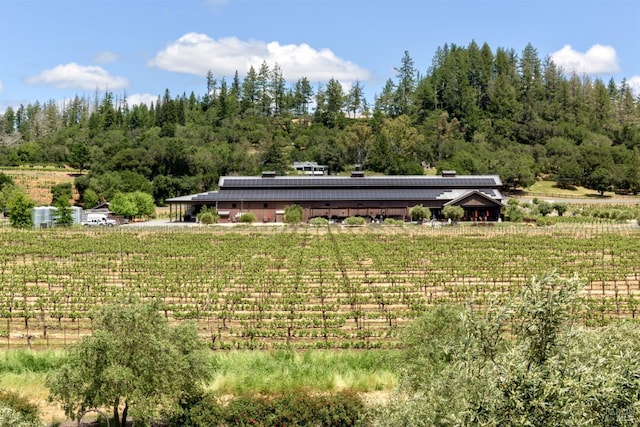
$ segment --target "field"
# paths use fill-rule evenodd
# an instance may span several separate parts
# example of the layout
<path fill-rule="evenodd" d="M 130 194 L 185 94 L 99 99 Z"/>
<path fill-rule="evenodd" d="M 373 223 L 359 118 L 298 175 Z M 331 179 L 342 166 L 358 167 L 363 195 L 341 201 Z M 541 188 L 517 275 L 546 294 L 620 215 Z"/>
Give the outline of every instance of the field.
<path fill-rule="evenodd" d="M 10 177 L 17 186 L 22 189 L 26 195 L 38 205 L 47 205 L 51 203 L 52 196 L 51 191 L 51 186 L 69 183 L 73 185 L 75 177 L 78 173 L 77 170 L 62 168 L 33 166 L 29 167 L 0 168 L 0 172 Z M 77 200 L 78 195 L 74 188 L 73 200 Z"/>
<path fill-rule="evenodd" d="M 24 348 L 61 348 L 91 332 L 91 311 L 102 304 L 125 302 L 130 296 L 161 300 L 163 312 L 171 321 L 196 320 L 201 335 L 215 349 L 397 348 L 399 330 L 433 303 L 452 302 L 478 306 L 515 297 L 532 277 L 553 270 L 566 277 L 577 275 L 585 281 L 586 307 L 581 319 L 587 324 L 600 324 L 617 317 L 635 317 L 640 306 L 640 229 L 627 226 L 557 226 L 549 227 L 447 227 L 439 229 L 418 226 L 365 228 L 257 227 L 236 228 L 198 227 L 188 229 L 150 228 L 19 230 L 0 228 L 0 347 L 7 349 Z"/>

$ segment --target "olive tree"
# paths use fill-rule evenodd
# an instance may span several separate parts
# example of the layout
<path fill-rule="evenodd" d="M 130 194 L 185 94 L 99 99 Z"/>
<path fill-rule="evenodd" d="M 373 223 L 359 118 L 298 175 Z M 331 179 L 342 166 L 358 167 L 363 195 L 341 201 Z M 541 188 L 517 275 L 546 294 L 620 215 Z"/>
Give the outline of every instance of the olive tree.
<path fill-rule="evenodd" d="M 582 283 L 576 278 L 565 279 L 555 274 L 547 274 L 522 285 L 520 295 L 511 302 L 501 305 L 489 303 L 486 309 L 438 306 L 411 325 L 403 342 L 403 354 L 399 359 L 400 385 L 389 406 L 381 410 L 373 424 L 386 427 L 411 425 L 468 426 L 476 425 L 493 426 L 638 426 L 640 421 L 640 330 L 632 322 L 621 322 L 598 328 L 586 328 L 577 321 L 584 306 L 580 293 Z"/>
<path fill-rule="evenodd" d="M 416 205 L 410 209 L 409 213 L 412 220 L 413 221 L 421 222 L 425 219 L 426 219 L 430 218 L 431 214 L 431 213 L 430 209 L 421 205 Z"/>
<path fill-rule="evenodd" d="M 294 224 L 302 222 L 303 218 L 303 209 L 300 205 L 295 204 L 291 205 L 285 206 L 284 213 L 284 222 L 287 223 Z"/>
<path fill-rule="evenodd" d="M 116 427 L 126 426 L 127 417 L 133 418 L 135 425 L 146 425 L 159 410 L 170 411 L 177 406 L 180 400 L 196 393 L 204 382 L 211 378 L 212 372 L 203 341 L 198 338 L 195 326 L 183 322 L 173 328 L 159 312 L 159 304 L 155 302 L 141 303 L 134 300 L 122 305 L 105 305 L 95 314 L 93 335 L 84 338 L 70 348 L 64 364 L 55 372 L 48 376 L 46 383 L 50 391 L 50 399 L 61 403 L 65 413 L 73 419 L 86 410 L 92 408 L 111 407 Z"/>
<path fill-rule="evenodd" d="M 461 220 L 464 216 L 464 209 L 460 206 L 454 206 L 448 205 L 450 206 L 445 206 L 442 210 L 442 214 L 446 219 L 450 219 L 453 221 L 457 221 Z"/>

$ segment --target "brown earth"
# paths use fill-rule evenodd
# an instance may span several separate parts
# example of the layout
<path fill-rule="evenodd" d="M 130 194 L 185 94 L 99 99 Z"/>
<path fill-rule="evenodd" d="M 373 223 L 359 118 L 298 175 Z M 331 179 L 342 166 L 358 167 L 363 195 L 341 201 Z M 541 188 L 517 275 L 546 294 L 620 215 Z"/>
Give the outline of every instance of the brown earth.
<path fill-rule="evenodd" d="M 17 186 L 24 191 L 26 195 L 38 205 L 48 205 L 51 201 L 51 187 L 58 184 L 67 183 L 74 183 L 75 177 L 79 175 L 79 171 L 69 168 L 65 169 L 61 168 L 39 167 L 25 167 L 23 168 L 0 168 L 0 172 L 10 177 Z M 78 199 L 78 195 L 74 187 L 73 192 L 74 201 Z"/>

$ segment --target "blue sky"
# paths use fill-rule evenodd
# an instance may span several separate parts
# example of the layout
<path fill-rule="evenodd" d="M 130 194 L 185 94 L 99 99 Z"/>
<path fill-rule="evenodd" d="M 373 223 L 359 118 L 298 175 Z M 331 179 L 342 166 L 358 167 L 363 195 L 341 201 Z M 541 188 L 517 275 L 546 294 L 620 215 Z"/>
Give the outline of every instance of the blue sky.
<path fill-rule="evenodd" d="M 216 78 L 231 81 L 236 69 L 242 78 L 252 64 L 257 71 L 264 60 L 272 67 L 278 63 L 289 83 L 306 76 L 315 86 L 334 77 L 347 88 L 358 79 L 370 103 L 389 77 L 393 80 L 405 51 L 412 57 L 416 69 L 424 75 L 430 65 L 437 48 L 447 43 L 467 46 L 473 39 L 480 45 L 486 41 L 494 52 L 498 47 L 514 49 L 519 55 L 529 42 L 535 47 L 541 60 L 550 57 L 564 69 L 607 81 L 612 77 L 619 83 L 624 77 L 640 97 L 640 0 L 441 0 L 437 1 L 423 0 L 0 0 L 0 115 L 8 106 L 65 99 L 110 91 L 118 97 L 125 94 L 130 104 L 153 101 L 168 89 L 173 97 L 182 93 L 202 95 L 206 92 L 206 73 L 210 69 Z"/>

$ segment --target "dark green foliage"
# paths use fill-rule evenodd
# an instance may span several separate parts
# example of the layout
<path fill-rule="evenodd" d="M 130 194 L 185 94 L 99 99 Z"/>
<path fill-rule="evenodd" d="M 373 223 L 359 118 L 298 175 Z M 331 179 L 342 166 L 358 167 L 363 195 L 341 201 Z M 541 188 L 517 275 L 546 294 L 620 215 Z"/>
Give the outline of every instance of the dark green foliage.
<path fill-rule="evenodd" d="M 364 425 L 363 420 L 365 408 L 361 398 L 354 392 L 347 390 L 334 393 L 324 393 L 318 394 L 303 390 L 293 390 L 277 395 L 241 395 L 224 404 L 211 395 L 202 395 L 183 403 L 181 413 L 169 418 L 169 426 L 174 427 L 245 426 L 277 427 L 286 426 L 315 426 L 328 427 L 355 426 Z"/>
<path fill-rule="evenodd" d="M 57 206 L 57 203 L 61 202 L 69 204 L 69 201 L 72 197 L 72 183 L 61 183 L 51 187 L 52 199 L 51 203 L 53 206 Z"/>
<path fill-rule="evenodd" d="M 5 185 L 12 185 L 14 184 L 13 181 L 10 176 L 9 176 L 2 172 L 0 172 L 0 190 L 2 190 L 3 189 Z"/>

